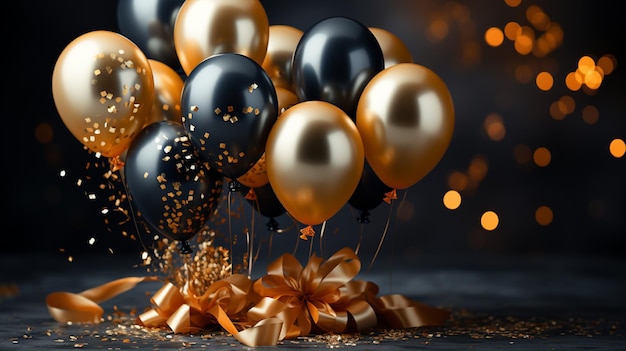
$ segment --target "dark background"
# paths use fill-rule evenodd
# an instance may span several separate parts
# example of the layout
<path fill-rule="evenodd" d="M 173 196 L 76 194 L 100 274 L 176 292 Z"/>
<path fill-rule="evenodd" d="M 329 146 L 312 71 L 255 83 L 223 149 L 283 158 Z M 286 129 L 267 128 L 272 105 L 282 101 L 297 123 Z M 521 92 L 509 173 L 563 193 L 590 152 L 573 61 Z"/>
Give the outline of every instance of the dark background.
<path fill-rule="evenodd" d="M 382 254 L 418 255 L 422 253 L 556 255 L 621 255 L 626 247 L 626 158 L 612 158 L 607 149 L 613 138 L 626 139 L 626 111 L 623 36 L 626 32 L 622 13 L 616 10 L 612 1 L 525 1 L 513 9 L 501 1 L 305 1 L 263 0 L 270 24 L 289 24 L 302 30 L 327 17 L 341 15 L 350 17 L 370 27 L 382 27 L 394 33 L 410 48 L 415 62 L 434 70 L 447 83 L 455 103 L 456 117 L 455 134 L 446 155 L 433 171 L 405 193 L 407 199 L 394 210 Z M 86 170 L 86 163 L 97 163 L 63 125 L 52 100 L 51 78 L 56 58 L 71 40 L 89 31 L 101 29 L 117 31 L 116 2 L 68 1 L 14 2 L 12 12 L 4 15 L 15 20 L 5 31 L 4 59 L 4 106 L 2 194 L 6 200 L 2 212 L 4 241 L 0 252 L 46 252 L 75 257 L 97 253 L 140 252 L 143 244 L 123 233 L 133 233 L 133 226 L 117 224 L 119 218 L 101 213 L 106 191 L 98 189 L 103 168 Z M 482 36 L 488 27 L 502 27 L 511 20 L 528 26 L 524 11 L 535 4 L 563 28 L 563 43 L 545 58 L 517 54 L 509 40 L 499 47 L 488 47 Z M 373 211 L 370 224 L 363 227 L 354 220 L 355 213 L 347 206 L 327 223 L 325 239 L 329 246 L 354 245 L 364 230 L 363 249 L 371 254 L 383 233 L 390 207 L 384 204 Z M 575 69 L 579 58 L 587 54 L 597 59 L 607 53 L 617 57 L 617 66 L 594 95 L 568 91 L 563 83 L 565 74 Z M 452 172 L 465 172 L 474 157 L 487 159 L 488 173 L 472 191 L 462 192 L 463 204 L 454 212 L 443 207 L 441 198 L 450 187 L 447 180 Z M 514 78 L 514 68 L 523 64 L 551 71 L 556 81 L 551 91 L 541 92 L 533 82 L 521 83 Z M 531 162 L 519 164 L 513 156 L 517 145 L 525 145 L 531 150 L 546 146 L 553 155 L 549 167 L 538 167 Z M 507 134 L 502 141 L 489 140 L 482 126 L 486 117 L 494 112 L 502 118 Z M 567 94 L 576 100 L 575 111 L 561 120 L 550 118 L 550 105 Z M 495 210 L 501 219 L 497 230 L 487 231 L 480 227 L 480 215 L 487 210 Z M 550 205 L 555 217 L 549 226 L 540 226 L 533 217 L 537 206 Z M 429 40 L 428 30 L 437 18 L 448 24 L 448 34 L 439 40 Z M 591 104 L 599 110 L 599 120 L 591 125 L 582 121 L 582 109 Z M 288 252 L 297 240 L 295 232 L 275 237 Z M 265 236 L 264 219 L 256 217 L 257 232 Z M 279 217 L 281 225 L 289 225 L 289 218 Z M 93 193 L 101 195 L 93 201 L 87 195 Z M 474 55 L 467 57 L 467 48 L 473 48 Z"/>

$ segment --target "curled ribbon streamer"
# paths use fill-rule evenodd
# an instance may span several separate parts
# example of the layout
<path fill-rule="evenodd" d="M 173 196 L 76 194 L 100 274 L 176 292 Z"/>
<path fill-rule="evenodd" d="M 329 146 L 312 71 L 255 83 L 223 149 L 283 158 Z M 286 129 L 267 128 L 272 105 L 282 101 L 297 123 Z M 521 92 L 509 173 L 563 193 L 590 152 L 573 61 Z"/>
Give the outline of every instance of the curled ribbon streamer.
<path fill-rule="evenodd" d="M 82 323 L 99 323 L 104 312 L 98 304 L 129 290 L 134 288 L 137 284 L 147 281 L 156 281 L 157 277 L 126 277 L 89 289 L 77 294 L 68 292 L 54 292 L 47 295 L 46 302 L 49 311 L 52 317 L 57 321 L 63 323 L 73 322 Z"/>

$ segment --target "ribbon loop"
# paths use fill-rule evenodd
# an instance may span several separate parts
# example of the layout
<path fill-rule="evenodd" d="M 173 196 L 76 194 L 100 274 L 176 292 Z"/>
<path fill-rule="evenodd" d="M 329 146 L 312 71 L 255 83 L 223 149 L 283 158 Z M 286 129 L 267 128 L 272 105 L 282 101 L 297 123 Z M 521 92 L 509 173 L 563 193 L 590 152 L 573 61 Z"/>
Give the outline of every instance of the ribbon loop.
<path fill-rule="evenodd" d="M 343 248 L 325 261 L 315 256 L 311 257 L 304 268 L 293 255 L 285 254 L 268 265 L 268 274 L 254 281 L 242 274 L 234 274 L 212 283 L 205 289 L 197 289 L 189 282 L 180 288 L 166 281 L 150 300 L 153 306 L 138 316 L 137 323 L 149 327 L 166 327 L 177 333 L 195 333 L 219 326 L 243 344 L 251 347 L 276 345 L 280 340 L 290 339 L 320 331 L 332 333 L 360 332 L 379 326 L 391 328 L 402 328 L 441 325 L 450 317 L 449 312 L 420 303 L 398 294 L 377 297 L 380 288 L 373 282 L 352 279 L 359 273 L 361 265 L 357 255 L 350 248 Z M 50 314 L 59 322 L 80 322 L 99 323 L 102 319 L 103 311 L 97 302 L 106 300 L 133 288 L 140 282 L 157 280 L 155 277 L 128 277 L 113 281 L 77 294 L 58 292 L 49 294 L 46 299 Z"/>

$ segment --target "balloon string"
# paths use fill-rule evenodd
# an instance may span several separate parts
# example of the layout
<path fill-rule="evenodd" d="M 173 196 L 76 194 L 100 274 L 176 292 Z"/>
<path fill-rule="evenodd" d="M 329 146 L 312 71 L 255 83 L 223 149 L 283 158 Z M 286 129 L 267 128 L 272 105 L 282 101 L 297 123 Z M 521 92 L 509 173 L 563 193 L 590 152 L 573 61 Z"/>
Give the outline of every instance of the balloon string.
<path fill-rule="evenodd" d="M 119 171 L 124 191 L 125 192 L 128 203 L 133 225 L 138 234 L 139 240 L 143 249 L 146 251 L 144 252 L 150 252 L 147 247 L 143 240 L 142 235 L 139 234 L 140 232 L 135 213 L 129 193 L 125 180 L 124 172 L 120 171 Z"/>
<path fill-rule="evenodd" d="M 255 213 L 253 210 L 251 213 L 251 224 L 250 228 L 246 232 L 247 236 L 248 254 L 248 278 L 251 278 L 252 274 L 253 263 L 254 259 L 253 254 L 254 256 L 253 249 L 254 231 Z"/>
<path fill-rule="evenodd" d="M 230 254 L 231 274 L 235 273 L 234 272 L 233 249 L 232 230 L 231 217 L 231 191 L 228 192 L 227 201 L 228 223 L 229 245 Z"/>
<path fill-rule="evenodd" d="M 361 244 L 363 238 L 364 228 L 364 223 L 361 223 L 360 227 L 360 231 L 359 238 L 357 245 L 355 249 L 355 254 L 358 255 Z"/>
<path fill-rule="evenodd" d="M 325 220 L 322 224 L 322 226 L 320 230 L 319 243 L 320 241 L 320 255 L 321 257 L 325 257 L 324 254 L 324 235 L 327 221 Z"/>
<path fill-rule="evenodd" d="M 393 292 L 393 267 L 394 261 L 393 263 L 394 257 L 393 253 L 395 250 L 395 237 L 392 237 L 391 242 L 391 248 L 392 254 L 389 258 L 390 262 L 389 277 L 389 290 Z M 403 193 L 402 197 L 398 206 L 398 210 L 399 209 L 406 203 L 407 193 L 408 195 L 408 190 L 404 190 Z M 397 228 L 397 223 L 398 217 L 396 217 L 394 223 L 395 228 Z"/>
<path fill-rule="evenodd" d="M 275 234 L 275 232 L 270 232 L 268 244 L 268 259 L 271 260 L 272 248 L 273 242 L 273 238 Z"/>
<path fill-rule="evenodd" d="M 368 268 L 368 272 L 371 269 L 379 253 L 386 236 L 388 229 L 392 213 L 394 203 L 392 202 L 390 205 L 389 212 L 384 229 L 378 244 L 377 248 Z"/>
<path fill-rule="evenodd" d="M 309 258 L 312 257 L 313 247 L 313 242 L 315 237 L 311 237 L 310 241 L 309 242 L 309 252 L 308 256 Z"/>

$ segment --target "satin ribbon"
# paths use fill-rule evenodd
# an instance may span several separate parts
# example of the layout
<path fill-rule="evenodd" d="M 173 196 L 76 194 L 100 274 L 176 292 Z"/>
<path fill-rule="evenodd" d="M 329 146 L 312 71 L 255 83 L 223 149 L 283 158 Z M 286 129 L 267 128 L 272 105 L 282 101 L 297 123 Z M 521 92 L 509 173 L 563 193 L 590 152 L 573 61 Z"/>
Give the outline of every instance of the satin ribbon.
<path fill-rule="evenodd" d="M 285 254 L 268 266 L 268 274 L 255 282 L 254 289 L 261 296 L 265 296 L 283 302 L 288 307 L 284 314 L 285 318 L 281 336 L 288 338 L 307 335 L 314 331 L 339 333 L 363 331 L 383 324 L 393 328 L 404 328 L 443 324 L 449 317 L 449 312 L 413 301 L 401 295 L 376 296 L 379 290 L 377 284 L 359 280 L 352 280 L 360 270 L 360 261 L 352 249 L 344 248 L 323 262 L 321 258 L 315 256 L 311 257 L 306 267 L 302 267 L 293 255 Z"/>
<path fill-rule="evenodd" d="M 107 283 L 84 291 L 79 293 L 61 292 L 54 292 L 47 295 L 46 302 L 49 312 L 54 319 L 61 323 L 75 322 L 78 323 L 100 323 L 104 312 L 98 304 L 134 288 L 138 283 L 149 281 L 157 281 L 157 277 L 128 277 L 112 281 Z"/>
<path fill-rule="evenodd" d="M 220 326 L 243 344 L 251 347 L 276 345 L 280 339 L 280 332 L 283 324 L 282 319 L 273 317 L 285 309 L 284 305 L 278 301 L 256 295 L 252 289 L 252 283 L 245 275 L 235 274 L 210 285 L 205 293 L 199 294 L 189 283 L 182 290 L 168 282 L 152 297 L 151 301 L 153 308 L 141 314 L 138 318 L 140 324 L 149 327 L 168 327 L 176 333 L 196 333 L 216 326 Z"/>
<path fill-rule="evenodd" d="M 360 271 L 361 263 L 352 249 L 344 248 L 325 261 L 313 255 L 304 268 L 293 255 L 284 254 L 268 266 L 267 274 L 254 282 L 244 275 L 235 274 L 213 283 L 203 292 L 198 292 L 191 283 L 179 288 L 168 281 L 151 297 L 152 308 L 138 316 L 137 323 L 147 327 L 168 328 L 177 333 L 194 333 L 220 326 L 243 344 L 251 347 L 276 345 L 280 340 L 290 339 L 315 333 L 334 333 L 361 332 L 375 327 L 402 328 L 443 325 L 451 316 L 448 311 L 423 304 L 398 294 L 378 296 L 379 288 L 374 282 L 353 279 Z M 78 294 L 60 292 L 49 294 L 46 300 L 50 312 L 54 319 L 60 322 L 83 322 L 100 323 L 103 312 L 98 303 L 133 288 L 140 282 L 158 280 L 154 277 L 129 277 L 114 281 Z"/>

